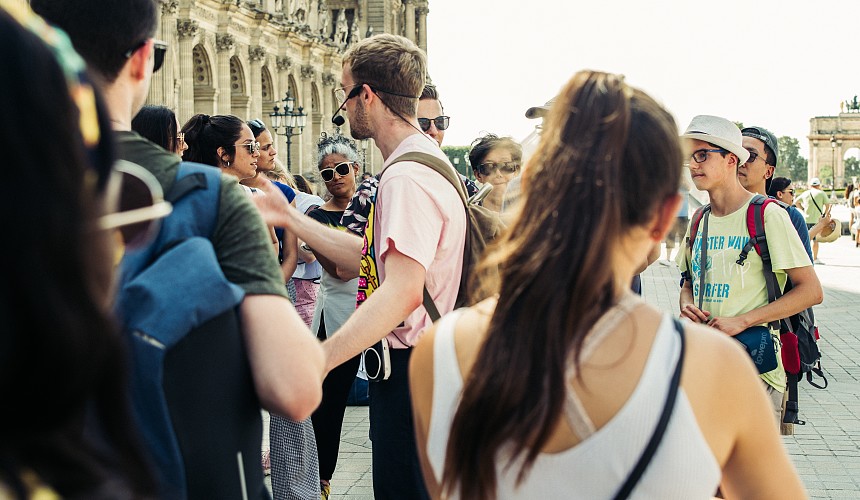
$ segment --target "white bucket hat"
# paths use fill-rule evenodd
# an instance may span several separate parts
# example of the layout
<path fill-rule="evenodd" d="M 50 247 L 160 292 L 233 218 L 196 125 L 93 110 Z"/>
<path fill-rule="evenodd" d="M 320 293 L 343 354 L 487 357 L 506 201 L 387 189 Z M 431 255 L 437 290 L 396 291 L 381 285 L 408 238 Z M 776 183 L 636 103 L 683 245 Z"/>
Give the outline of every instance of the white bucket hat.
<path fill-rule="evenodd" d="M 736 124 L 724 118 L 708 115 L 699 115 L 694 117 L 681 138 L 701 140 L 713 144 L 734 154 L 738 157 L 741 165 L 748 161 L 750 154 L 742 145 L 743 140 L 741 131 Z"/>

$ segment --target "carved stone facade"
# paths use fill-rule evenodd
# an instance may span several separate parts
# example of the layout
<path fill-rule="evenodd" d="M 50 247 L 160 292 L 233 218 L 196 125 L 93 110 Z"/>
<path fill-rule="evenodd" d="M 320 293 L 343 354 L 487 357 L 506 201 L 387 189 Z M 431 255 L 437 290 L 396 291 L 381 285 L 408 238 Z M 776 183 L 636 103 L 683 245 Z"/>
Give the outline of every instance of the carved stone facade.
<path fill-rule="evenodd" d="M 843 102 L 842 111 L 836 116 L 818 116 L 810 119 L 809 152 L 808 172 L 809 178 L 819 177 L 823 185 L 833 185 L 838 189 L 843 187 L 845 182 L 851 182 L 852 179 L 845 179 L 845 173 L 844 156 L 849 149 L 860 148 L 860 112 L 849 106 L 846 113 Z M 822 167 L 829 167 L 830 176 L 821 177 Z"/>
<path fill-rule="evenodd" d="M 334 101 L 334 89 L 340 86 L 341 65 L 344 51 L 365 36 L 386 32 L 401 34 L 414 41 L 426 51 L 426 28 L 427 0 L 160 0 L 161 15 L 156 38 L 166 41 L 169 47 L 163 68 L 153 76 L 148 103 L 165 105 L 176 111 L 178 120 L 183 123 L 195 114 L 234 114 L 243 119 L 259 118 L 270 125 L 270 111 L 289 93 L 308 115 L 304 132 L 291 140 L 291 171 L 302 172 L 315 167 L 309 164 L 319 133 L 332 131 L 331 116 L 340 104 Z M 382 164 L 376 148 L 368 148 L 368 170 L 375 171 Z M 278 135 L 279 155 L 286 164 L 286 139 Z"/>

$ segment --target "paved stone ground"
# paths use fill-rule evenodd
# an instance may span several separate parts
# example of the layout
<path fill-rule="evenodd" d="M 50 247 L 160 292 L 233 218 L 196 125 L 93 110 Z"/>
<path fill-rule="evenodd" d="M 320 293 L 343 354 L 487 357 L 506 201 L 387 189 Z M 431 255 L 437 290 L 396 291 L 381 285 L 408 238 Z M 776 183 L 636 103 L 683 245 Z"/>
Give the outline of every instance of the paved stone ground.
<path fill-rule="evenodd" d="M 815 267 L 825 291 L 825 302 L 815 310 L 822 337 L 820 344 L 830 385 L 826 391 L 816 390 L 804 382 L 800 387 L 800 417 L 808 423 L 804 426 L 795 426 L 795 435 L 782 438 L 812 498 L 819 499 L 860 498 L 860 403 L 860 340 L 856 334 L 860 329 L 860 253 L 849 237 L 843 237 L 833 243 L 821 244 L 819 258 L 826 264 Z M 366 407 L 347 407 L 337 470 L 332 481 L 332 499 L 372 500 L 371 449 L 368 434 L 368 412 Z M 674 264 L 657 262 L 643 274 L 643 293 L 646 299 L 662 309 L 678 313 L 678 272 Z"/>

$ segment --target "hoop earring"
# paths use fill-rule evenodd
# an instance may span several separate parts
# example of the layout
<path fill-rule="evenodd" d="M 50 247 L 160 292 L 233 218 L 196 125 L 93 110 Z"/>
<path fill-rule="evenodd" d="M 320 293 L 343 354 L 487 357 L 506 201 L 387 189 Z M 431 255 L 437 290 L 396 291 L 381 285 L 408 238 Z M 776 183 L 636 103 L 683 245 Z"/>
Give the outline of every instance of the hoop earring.
<path fill-rule="evenodd" d="M 229 168 L 231 164 L 231 162 L 229 161 L 226 162 L 226 167 Z"/>

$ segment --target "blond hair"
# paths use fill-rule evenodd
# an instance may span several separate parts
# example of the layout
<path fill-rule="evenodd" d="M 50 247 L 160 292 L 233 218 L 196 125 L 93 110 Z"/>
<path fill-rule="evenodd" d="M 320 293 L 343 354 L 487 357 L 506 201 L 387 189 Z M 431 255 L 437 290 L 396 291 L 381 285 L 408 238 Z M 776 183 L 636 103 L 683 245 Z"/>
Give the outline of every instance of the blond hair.
<path fill-rule="evenodd" d="M 355 84 L 368 84 L 377 93 L 382 93 L 381 100 L 392 112 L 408 117 L 417 117 L 417 103 L 425 85 L 427 70 L 427 61 L 425 53 L 413 42 L 404 37 L 390 34 L 380 34 L 363 40 L 347 51 L 344 57 L 344 66 L 349 66 Z"/>

